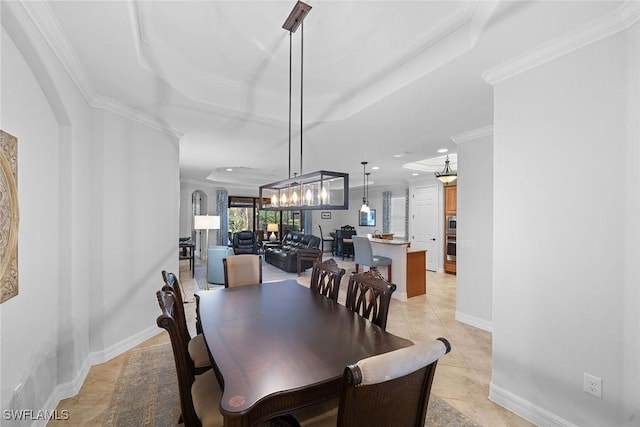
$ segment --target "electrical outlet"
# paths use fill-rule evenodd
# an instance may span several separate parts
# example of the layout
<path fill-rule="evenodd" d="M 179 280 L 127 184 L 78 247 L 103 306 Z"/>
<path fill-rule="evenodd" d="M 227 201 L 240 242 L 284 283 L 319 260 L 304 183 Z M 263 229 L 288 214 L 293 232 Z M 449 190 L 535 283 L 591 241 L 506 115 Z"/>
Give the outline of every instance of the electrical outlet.
<path fill-rule="evenodd" d="M 584 381 L 583 388 L 585 393 L 592 395 L 598 398 L 602 399 L 602 379 L 586 373 L 584 373 Z"/>
<path fill-rule="evenodd" d="M 19 383 L 14 389 L 13 394 L 12 405 L 12 409 L 15 411 L 22 409 L 23 391 L 23 383 Z"/>

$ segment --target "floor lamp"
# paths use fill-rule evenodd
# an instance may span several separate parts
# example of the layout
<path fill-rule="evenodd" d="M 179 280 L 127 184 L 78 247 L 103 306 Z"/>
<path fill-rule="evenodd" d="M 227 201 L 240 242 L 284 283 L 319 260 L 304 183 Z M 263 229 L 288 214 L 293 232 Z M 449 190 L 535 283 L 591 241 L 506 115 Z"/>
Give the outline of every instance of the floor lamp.
<path fill-rule="evenodd" d="M 208 289 L 208 259 L 209 237 L 209 230 L 216 230 L 220 229 L 220 216 L 204 215 L 195 215 L 194 218 L 194 229 L 199 230 L 206 230 L 206 250 L 207 254 L 205 258 L 206 260 L 206 289 Z M 202 257 L 202 247 L 201 249 L 201 259 Z"/>

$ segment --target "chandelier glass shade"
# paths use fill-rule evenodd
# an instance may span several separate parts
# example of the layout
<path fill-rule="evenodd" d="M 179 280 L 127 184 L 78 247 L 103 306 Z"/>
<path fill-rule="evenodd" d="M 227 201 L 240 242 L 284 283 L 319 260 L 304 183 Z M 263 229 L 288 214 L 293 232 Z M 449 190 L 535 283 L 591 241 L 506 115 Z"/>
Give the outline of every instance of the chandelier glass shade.
<path fill-rule="evenodd" d="M 259 187 L 261 204 L 260 210 L 331 210 L 348 209 L 348 196 L 349 174 L 321 170 L 315 172 L 261 186 Z"/>
<path fill-rule="evenodd" d="M 435 175 L 437 179 L 446 184 L 453 182 L 457 179 L 457 172 L 452 170 L 450 167 L 449 157 L 447 155 L 444 168 L 442 172 L 436 172 Z"/>

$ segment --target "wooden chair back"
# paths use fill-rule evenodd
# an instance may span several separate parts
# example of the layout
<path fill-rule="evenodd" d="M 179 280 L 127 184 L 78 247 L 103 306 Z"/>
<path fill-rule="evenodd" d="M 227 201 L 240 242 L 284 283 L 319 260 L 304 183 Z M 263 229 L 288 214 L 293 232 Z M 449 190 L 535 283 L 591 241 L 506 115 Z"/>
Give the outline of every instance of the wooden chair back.
<path fill-rule="evenodd" d="M 249 285 L 262 283 L 262 265 L 261 256 L 257 255 L 244 254 L 242 255 L 237 255 L 229 256 L 223 259 L 225 286 L 227 288 L 231 287 Z"/>
<path fill-rule="evenodd" d="M 175 319 L 187 343 L 191 338 L 188 328 L 184 306 L 182 287 L 177 276 L 173 273 L 163 270 L 162 273 L 164 284 L 161 290 L 172 292 L 176 301 L 175 306 L 173 309 L 175 313 Z"/>
<path fill-rule="evenodd" d="M 333 258 L 332 258 L 320 263 L 316 262 L 313 267 L 310 284 L 310 289 L 337 302 L 341 280 L 345 273 L 345 269 L 339 268 L 336 262 Z"/>
<path fill-rule="evenodd" d="M 357 274 L 353 272 L 349 279 L 345 306 L 355 312 L 368 319 L 382 328 L 386 329 L 387 320 L 391 297 L 392 293 L 396 290 L 396 285 L 388 282 L 383 278 L 377 270 L 369 270 L 369 271 Z"/>
<path fill-rule="evenodd" d="M 166 287 L 173 291 L 180 302 L 184 304 L 184 300 L 182 292 L 182 287 L 180 282 L 178 278 L 175 274 L 171 272 L 167 272 L 166 270 L 162 270 L 161 274 Z"/>
<path fill-rule="evenodd" d="M 452 348 L 445 338 L 434 340 L 368 358 L 346 367 L 343 377 L 343 388 L 341 394 L 337 418 L 337 427 L 389 426 L 424 427 L 429 398 L 437 361 Z"/>
<path fill-rule="evenodd" d="M 195 379 L 193 363 L 189 355 L 187 347 L 188 340 L 186 339 L 176 318 L 177 316 L 176 309 L 179 305 L 175 293 L 161 290 L 156 293 L 162 314 L 157 319 L 157 325 L 161 328 L 165 329 L 169 334 L 175 362 L 177 375 L 182 416 L 185 426 L 200 426 L 201 424 L 195 411 L 191 391 L 191 387 Z"/>

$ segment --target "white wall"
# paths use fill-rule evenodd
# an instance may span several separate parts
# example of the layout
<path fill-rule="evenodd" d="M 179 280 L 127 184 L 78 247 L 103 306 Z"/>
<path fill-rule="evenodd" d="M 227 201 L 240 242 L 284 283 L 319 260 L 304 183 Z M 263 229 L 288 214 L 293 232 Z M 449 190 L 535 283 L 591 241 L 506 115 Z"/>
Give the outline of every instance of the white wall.
<path fill-rule="evenodd" d="M 636 425 L 640 421 L 638 383 L 639 298 L 638 201 L 640 193 L 638 174 L 638 27 L 636 23 L 635 28 L 581 48 L 495 85 L 494 162 L 494 231 L 493 370 L 491 397 L 519 412 L 534 416 L 538 424 L 553 425 L 607 426 Z M 603 379 L 603 399 L 598 399 L 583 392 L 583 373 L 589 373 Z"/>
<path fill-rule="evenodd" d="M 177 270 L 178 207 L 179 179 L 177 137 L 157 126 L 152 128 L 124 116 L 89 106 L 87 95 L 80 92 L 17 2 L 2 4 L 1 77 L 2 101 L 0 128 L 18 137 L 18 194 L 20 214 L 19 249 L 19 295 L 0 305 L 0 364 L 2 409 L 11 408 L 12 391 L 19 383 L 23 383 L 23 403 L 19 409 L 52 410 L 59 400 L 77 393 L 91 364 L 104 361 L 160 331 L 155 324 L 158 311 L 154 293 L 161 285 L 161 269 Z"/>
<path fill-rule="evenodd" d="M 59 232 L 60 212 L 59 196 L 60 192 L 60 128 L 52 111 L 28 66 L 4 31 L 2 37 L 2 129 L 18 138 L 18 194 L 20 221 L 18 244 L 19 295 L 2 304 L 2 408 L 10 408 L 11 393 L 18 384 L 23 383 L 25 394 L 25 406 L 41 407 L 57 384 L 58 378 L 58 362 L 57 358 L 60 317 L 58 303 L 60 264 Z"/>
<path fill-rule="evenodd" d="M 312 234 L 320 237 L 318 225 L 322 227 L 323 234 L 328 237 L 330 233 L 345 225 L 350 225 L 356 228 L 357 233 L 361 234 L 374 233 L 375 230 L 383 231 L 383 210 L 382 193 L 386 191 L 391 191 L 394 196 L 404 196 L 407 187 L 404 185 L 386 187 L 381 186 L 369 188 L 369 207 L 376 210 L 376 226 L 358 226 L 359 218 L 359 211 L 362 204 L 362 200 L 363 194 L 362 187 L 351 189 L 349 192 L 349 210 L 341 210 L 331 211 L 331 219 L 321 219 L 321 211 L 312 211 Z"/>
<path fill-rule="evenodd" d="M 458 208 L 457 253 L 457 275 L 456 279 L 457 291 L 456 319 L 463 322 L 485 330 L 491 331 L 493 289 L 493 136 L 485 136 L 477 139 L 458 144 L 458 176 L 457 199 Z"/>

